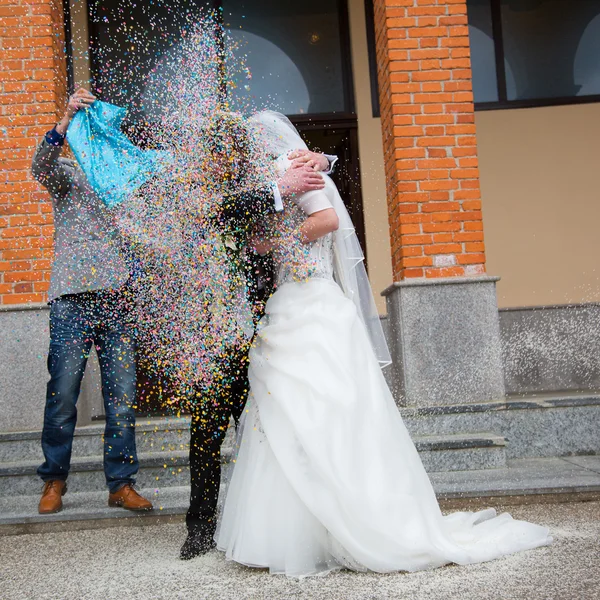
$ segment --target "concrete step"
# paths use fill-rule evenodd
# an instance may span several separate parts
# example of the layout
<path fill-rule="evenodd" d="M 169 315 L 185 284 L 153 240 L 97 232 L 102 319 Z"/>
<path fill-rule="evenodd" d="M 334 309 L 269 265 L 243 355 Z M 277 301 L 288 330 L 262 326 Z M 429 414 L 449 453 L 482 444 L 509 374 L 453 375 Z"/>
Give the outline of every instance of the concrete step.
<path fill-rule="evenodd" d="M 596 392 L 558 392 L 524 396 L 513 396 L 502 400 L 478 403 L 417 408 L 405 407 L 401 409 L 403 419 L 412 437 L 488 431 L 494 431 L 507 440 L 506 453 L 508 459 L 600 454 L 600 394 Z"/>
<path fill-rule="evenodd" d="M 473 434 L 490 431 L 504 437 L 507 443 L 505 451 L 508 458 L 545 457 L 600 453 L 600 393 L 561 392 L 553 394 L 542 394 L 467 405 L 453 405 L 422 408 L 401 408 L 403 419 L 413 438 L 443 436 Z M 189 418 L 174 418 L 139 418 L 136 429 L 139 453 L 162 451 L 187 451 L 189 439 Z M 42 461 L 39 430 L 0 434 L 0 463 L 20 461 Z M 92 425 L 76 428 L 73 449 L 73 457 L 97 456 L 102 454 L 104 423 L 99 422 Z M 435 464 L 429 470 L 440 470 Z"/>
<path fill-rule="evenodd" d="M 167 451 L 186 451 L 189 447 L 189 418 L 184 417 L 174 418 L 139 418 L 136 427 L 136 443 L 138 452 L 145 453 Z M 18 432 L 0 433 L 0 463 L 20 461 L 42 461 L 43 457 L 41 449 L 41 431 Z M 103 455 L 103 438 L 105 423 L 101 421 L 94 424 L 76 428 L 73 444 L 73 458 Z"/>
<path fill-rule="evenodd" d="M 161 452 L 139 453 L 140 468 L 136 478 L 138 486 L 146 488 L 165 488 L 173 486 L 188 486 L 189 482 L 188 451 L 162 451 Z M 12 462 L 0 463 L 0 497 L 10 495 L 24 495 L 40 493 L 42 483 L 36 472 L 40 461 L 18 461 Z M 102 455 L 87 457 L 76 457 L 72 459 L 68 482 L 69 491 L 77 492 L 87 492 L 106 489 Z"/>
<path fill-rule="evenodd" d="M 443 435 L 413 436 L 413 440 L 427 472 L 439 472 L 490 469 L 494 469 L 506 466 L 506 440 L 501 436 L 491 433 L 473 433 L 471 434 L 453 434 Z"/>
<path fill-rule="evenodd" d="M 600 498 L 600 456 L 509 460 L 505 467 L 492 470 L 443 472 L 431 474 L 431 481 L 443 508 L 450 510 L 476 510 L 489 506 L 497 507 L 512 504 L 596 500 Z M 0 535 L 101 528 L 114 526 L 143 525 L 182 519 L 188 505 L 190 489 L 186 486 L 160 487 L 151 486 L 140 491 L 154 503 L 155 510 L 150 513 L 139 514 L 107 506 L 107 491 L 101 491 L 73 493 L 70 489 L 64 498 L 64 511 L 53 515 L 40 515 L 36 512 L 40 493 L 17 496 L 0 496 Z"/>
<path fill-rule="evenodd" d="M 489 433 L 436 436 L 419 436 L 414 441 L 427 471 L 436 471 L 500 468 L 506 464 L 505 441 L 502 437 Z M 176 450 L 164 449 L 139 453 L 140 469 L 136 478 L 139 486 L 160 488 L 189 485 L 189 468 L 188 449 Z M 0 496 L 36 494 L 42 485 L 36 472 L 41 460 L 30 460 L 0 462 Z M 102 454 L 91 456 L 73 456 L 69 478 L 69 489 L 75 492 L 89 492 L 105 488 Z M 230 461 L 233 451 L 233 428 L 231 428 L 225 441 L 222 452 L 222 460 L 226 464 Z"/>

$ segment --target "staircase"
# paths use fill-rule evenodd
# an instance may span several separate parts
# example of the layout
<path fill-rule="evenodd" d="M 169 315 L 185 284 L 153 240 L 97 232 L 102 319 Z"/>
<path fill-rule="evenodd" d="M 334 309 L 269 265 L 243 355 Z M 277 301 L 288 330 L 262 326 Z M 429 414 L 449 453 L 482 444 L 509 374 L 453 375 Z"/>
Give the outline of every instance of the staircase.
<path fill-rule="evenodd" d="M 189 465 L 188 457 L 189 419 L 140 419 L 136 428 L 136 442 L 140 464 L 137 483 L 140 488 L 160 488 L 189 485 Z M 39 492 L 41 483 L 36 471 L 43 460 L 41 449 L 41 432 L 0 433 L 0 495 L 31 495 Z M 71 466 L 68 482 L 70 492 L 88 492 L 106 489 L 103 467 L 103 442 L 104 422 L 77 428 L 74 438 Z"/>
<path fill-rule="evenodd" d="M 189 419 L 183 418 L 171 419 L 161 418 L 157 419 L 140 419 L 136 428 L 136 437 L 140 469 L 136 479 L 140 488 L 164 488 L 189 485 Z M 501 436 L 488 433 L 472 434 L 418 435 L 413 437 L 426 469 L 431 472 L 436 471 L 483 469 L 506 466 L 505 441 Z M 32 495 L 39 493 L 41 482 L 35 471 L 43 460 L 40 439 L 42 434 L 37 432 L 0 433 L 0 496 L 11 495 Z M 77 428 L 74 439 L 71 469 L 68 480 L 70 492 L 90 492 L 104 489 L 105 485 L 102 456 L 104 423 Z M 223 447 L 222 458 L 225 463 L 230 460 L 232 452 L 233 433 L 231 429 Z"/>
<path fill-rule="evenodd" d="M 566 499 L 571 494 L 600 494 L 600 394 L 565 393 L 465 405 L 401 409 L 404 421 L 409 430 L 439 497 L 446 502 L 462 502 L 465 498 L 520 497 L 554 494 Z M 185 512 L 189 496 L 189 463 L 188 458 L 189 418 L 140 418 L 135 429 L 140 466 L 137 478 L 138 487 L 154 502 L 156 510 L 148 515 L 139 516 L 120 509 L 110 509 L 106 507 L 107 494 L 103 470 L 103 422 L 77 428 L 74 439 L 72 465 L 68 481 L 69 491 L 65 498 L 65 510 L 59 514 L 39 516 L 37 511 L 41 482 L 35 471 L 42 461 L 40 431 L 0 433 L 0 534 L 44 531 L 53 524 L 58 527 L 93 527 L 136 522 L 145 523 L 164 517 L 179 518 Z M 223 446 L 222 463 L 229 464 L 232 455 L 234 431 L 232 427 Z"/>

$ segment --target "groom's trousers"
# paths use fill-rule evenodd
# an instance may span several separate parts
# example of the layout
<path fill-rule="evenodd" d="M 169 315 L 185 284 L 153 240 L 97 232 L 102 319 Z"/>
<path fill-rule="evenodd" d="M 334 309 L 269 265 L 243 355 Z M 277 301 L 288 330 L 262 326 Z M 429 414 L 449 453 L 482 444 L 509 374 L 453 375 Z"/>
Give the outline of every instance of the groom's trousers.
<path fill-rule="evenodd" d="M 191 478 L 191 488 L 190 505 L 186 518 L 187 530 L 192 534 L 212 539 L 216 526 L 216 515 L 221 475 L 221 446 L 228 429 L 231 417 L 238 423 L 245 405 L 248 392 L 248 347 L 233 352 L 224 363 L 218 381 L 207 391 L 197 390 L 195 398 L 191 399 L 190 472 Z"/>

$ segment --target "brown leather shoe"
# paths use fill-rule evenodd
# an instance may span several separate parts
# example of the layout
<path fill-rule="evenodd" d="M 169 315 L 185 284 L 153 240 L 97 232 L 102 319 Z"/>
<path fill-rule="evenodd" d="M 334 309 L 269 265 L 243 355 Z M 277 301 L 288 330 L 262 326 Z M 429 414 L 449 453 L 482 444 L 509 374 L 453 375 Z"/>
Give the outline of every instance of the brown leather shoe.
<path fill-rule="evenodd" d="M 149 511 L 154 509 L 152 503 L 143 497 L 135 490 L 131 484 L 126 484 L 114 493 L 109 493 L 108 503 L 109 507 L 120 507 L 134 511 Z"/>
<path fill-rule="evenodd" d="M 67 489 L 66 482 L 61 480 L 53 480 L 45 482 L 38 508 L 38 512 L 41 514 L 49 514 L 56 513 L 62 510 L 63 506 L 62 500 L 62 496 L 66 493 Z"/>

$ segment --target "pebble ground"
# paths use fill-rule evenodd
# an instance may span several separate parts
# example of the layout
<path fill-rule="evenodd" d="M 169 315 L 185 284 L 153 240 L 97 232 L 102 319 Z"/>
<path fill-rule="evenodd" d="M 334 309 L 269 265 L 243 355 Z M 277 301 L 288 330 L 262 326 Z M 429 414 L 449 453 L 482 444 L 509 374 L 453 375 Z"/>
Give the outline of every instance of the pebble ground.
<path fill-rule="evenodd" d="M 188 600 L 201 599 L 214 600 L 279 599 L 378 600 L 383 599 L 434 600 L 600 600 L 600 501 L 545 505 L 513 506 L 509 509 L 513 516 L 543 524 L 551 528 L 555 541 L 552 546 L 533 550 L 488 563 L 463 567 L 451 566 L 427 572 L 384 575 L 340 572 L 300 581 L 270 575 L 265 571 L 247 568 L 228 562 L 216 551 L 188 562 L 177 560 L 178 551 L 184 537 L 184 527 L 182 523 L 152 526 L 0 537 L 0 599 L 5 600 Z"/>

